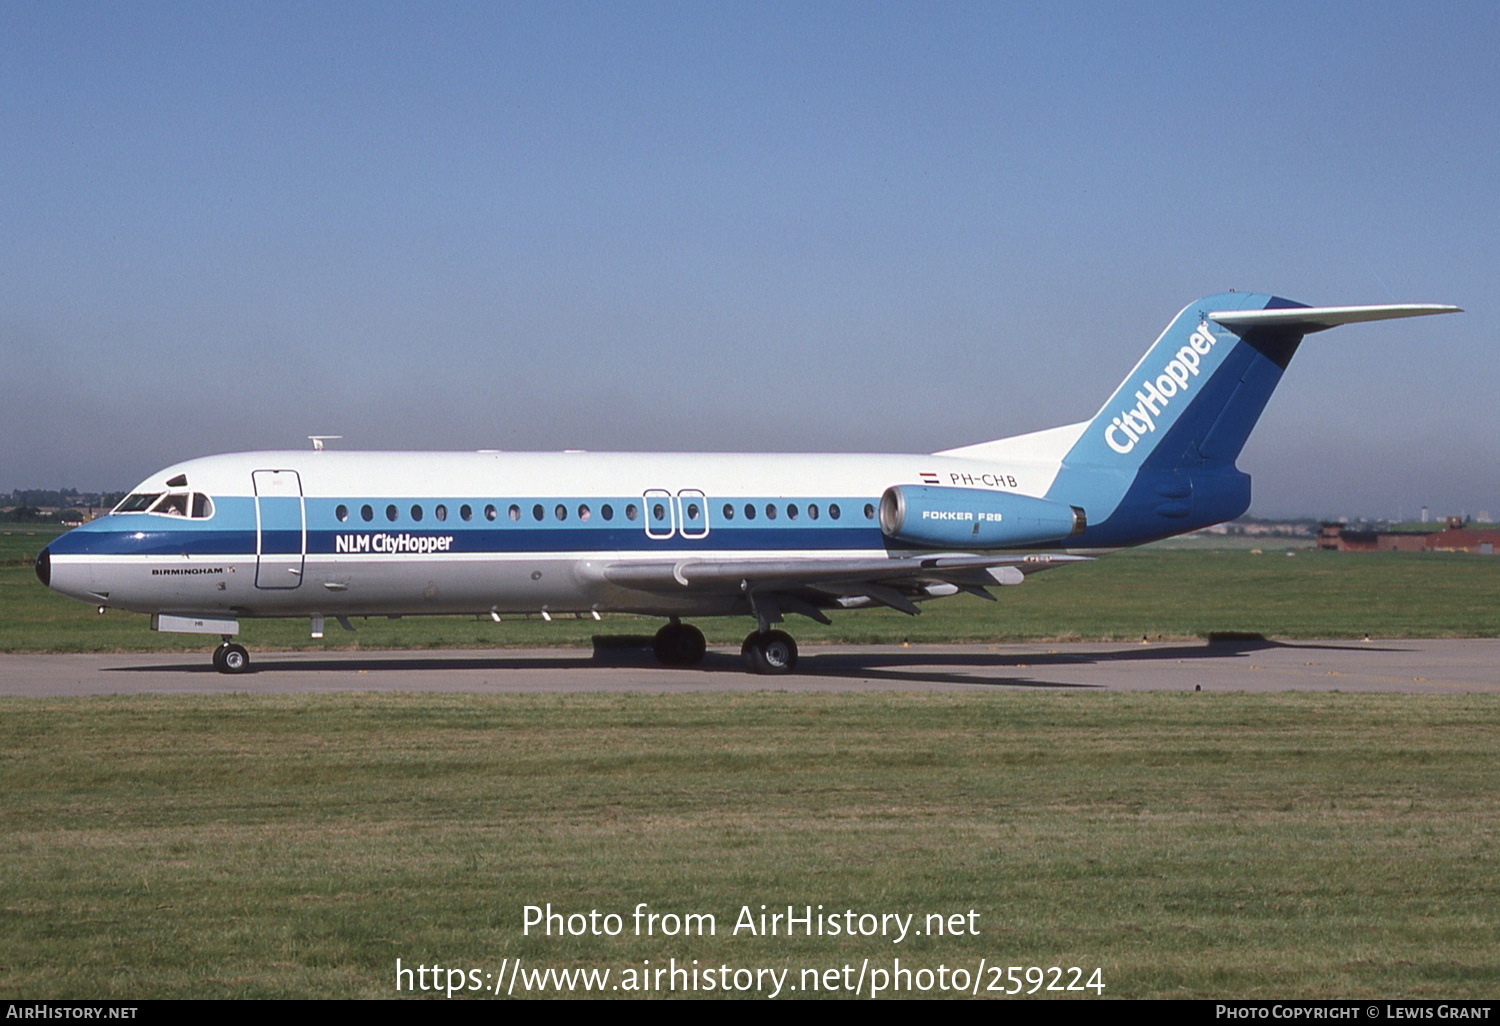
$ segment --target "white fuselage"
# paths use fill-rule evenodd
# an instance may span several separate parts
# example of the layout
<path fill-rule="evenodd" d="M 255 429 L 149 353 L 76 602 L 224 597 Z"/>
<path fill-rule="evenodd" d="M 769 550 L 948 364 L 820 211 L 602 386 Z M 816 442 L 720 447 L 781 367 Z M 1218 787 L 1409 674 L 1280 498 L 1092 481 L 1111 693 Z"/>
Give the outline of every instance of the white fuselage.
<path fill-rule="evenodd" d="M 281 451 L 212 456 L 171 466 L 139 485 L 133 495 L 183 494 L 173 512 L 116 512 L 74 532 L 51 552 L 51 586 L 86 601 L 142 612 L 263 616 L 624 611 L 667 615 L 748 612 L 744 595 L 643 591 L 606 581 L 602 568 L 634 561 L 865 558 L 892 554 L 877 518 L 883 490 L 895 484 L 938 484 L 1032 496 L 1043 494 L 1056 472 L 1056 461 L 1015 459 L 1004 462 L 932 455 L 559 453 L 411 453 Z M 206 516 L 179 515 L 194 495 Z"/>

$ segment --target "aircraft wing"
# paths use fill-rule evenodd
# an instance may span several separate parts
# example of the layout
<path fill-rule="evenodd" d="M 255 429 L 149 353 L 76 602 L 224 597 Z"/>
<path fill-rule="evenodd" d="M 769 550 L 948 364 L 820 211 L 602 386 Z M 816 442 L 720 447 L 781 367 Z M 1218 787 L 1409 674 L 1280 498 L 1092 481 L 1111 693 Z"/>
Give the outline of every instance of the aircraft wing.
<path fill-rule="evenodd" d="M 815 606 L 885 605 L 913 614 L 919 612 L 911 598 L 928 596 L 928 585 L 945 584 L 990 599 L 986 586 L 1020 584 L 1027 575 L 1066 564 L 1090 561 L 1090 557 L 1059 554 L 1022 554 L 1000 555 L 937 554 L 894 558 L 813 558 L 710 560 L 686 559 L 669 562 L 623 562 L 604 565 L 601 575 L 611 583 L 643 591 L 712 594 L 744 593 L 754 601 L 774 600 L 786 608 L 826 622 Z"/>

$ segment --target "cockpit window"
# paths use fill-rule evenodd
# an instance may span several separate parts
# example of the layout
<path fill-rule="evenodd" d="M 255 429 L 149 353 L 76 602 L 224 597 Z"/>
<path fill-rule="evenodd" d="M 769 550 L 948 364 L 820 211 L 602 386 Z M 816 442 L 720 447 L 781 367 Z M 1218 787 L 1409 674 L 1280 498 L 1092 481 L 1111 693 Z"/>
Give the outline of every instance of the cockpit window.
<path fill-rule="evenodd" d="M 186 517 L 188 513 L 189 493 L 167 493 L 149 512 L 168 515 Z"/>
<path fill-rule="evenodd" d="M 164 493 L 132 493 L 114 509 L 112 513 L 138 513 L 149 512 L 161 515 L 207 519 L 214 515 L 214 503 L 210 496 L 203 493 L 181 491 Z"/>
<path fill-rule="evenodd" d="M 161 493 L 136 493 L 130 495 L 119 504 L 113 512 L 121 513 L 145 512 L 160 497 Z"/>

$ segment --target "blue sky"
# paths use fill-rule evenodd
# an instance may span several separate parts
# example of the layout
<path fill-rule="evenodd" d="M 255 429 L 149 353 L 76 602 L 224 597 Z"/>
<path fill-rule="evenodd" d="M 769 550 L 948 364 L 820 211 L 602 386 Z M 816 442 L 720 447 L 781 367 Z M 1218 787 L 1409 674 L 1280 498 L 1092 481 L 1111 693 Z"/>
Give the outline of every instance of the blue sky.
<path fill-rule="evenodd" d="M 1399 301 L 1458 303 L 1465 315 L 1342 329 L 1308 339 L 1240 462 L 1255 478 L 1254 513 L 1330 515 L 1500 510 L 1500 419 L 1495 400 L 1500 218 L 1497 214 L 1500 5 L 1294 4 L 50 4 L 13 1 L 0 13 L 0 487 L 126 488 L 162 465 L 215 451 L 306 446 L 309 433 L 344 434 L 343 447 L 928 451 L 1088 418 L 1171 317 L 1198 296 L 1238 287 L 1323 305 Z"/>

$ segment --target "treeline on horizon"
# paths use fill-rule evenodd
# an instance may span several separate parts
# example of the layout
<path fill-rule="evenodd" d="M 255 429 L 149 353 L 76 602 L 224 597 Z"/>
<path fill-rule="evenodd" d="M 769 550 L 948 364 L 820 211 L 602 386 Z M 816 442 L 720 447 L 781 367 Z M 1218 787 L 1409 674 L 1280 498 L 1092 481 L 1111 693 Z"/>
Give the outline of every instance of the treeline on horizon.
<path fill-rule="evenodd" d="M 16 489 L 0 499 L 0 514 L 0 522 L 11 523 L 53 524 L 64 520 L 63 514 L 69 512 L 85 515 L 111 509 L 125 496 L 125 492 L 82 492 L 73 488 L 56 489 Z"/>

